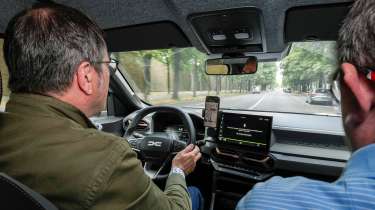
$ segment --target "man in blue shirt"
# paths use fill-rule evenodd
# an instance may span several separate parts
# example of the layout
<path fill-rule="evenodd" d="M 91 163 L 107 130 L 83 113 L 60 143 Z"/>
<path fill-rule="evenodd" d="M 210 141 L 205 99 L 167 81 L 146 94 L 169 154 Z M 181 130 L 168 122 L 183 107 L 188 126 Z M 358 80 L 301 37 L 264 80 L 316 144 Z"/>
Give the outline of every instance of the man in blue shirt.
<path fill-rule="evenodd" d="M 294 177 L 288 178 L 274 177 L 266 182 L 256 184 L 252 190 L 245 195 L 237 205 L 237 210 L 264 209 L 270 210 L 281 209 L 293 210 L 298 209 L 332 209 L 336 210 L 351 209 L 375 209 L 375 83 L 375 0 L 356 0 L 339 32 L 338 46 L 339 60 L 341 67 L 336 73 L 335 79 L 332 84 L 333 92 L 341 102 L 344 129 L 350 146 L 354 152 L 343 174 L 336 182 L 332 183 L 308 179 L 303 177 Z"/>

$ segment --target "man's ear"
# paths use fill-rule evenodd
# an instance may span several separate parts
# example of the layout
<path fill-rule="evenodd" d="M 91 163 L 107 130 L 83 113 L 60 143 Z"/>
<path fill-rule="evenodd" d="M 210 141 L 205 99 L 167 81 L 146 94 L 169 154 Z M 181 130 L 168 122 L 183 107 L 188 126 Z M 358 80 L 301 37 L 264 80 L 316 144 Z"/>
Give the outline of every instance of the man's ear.
<path fill-rule="evenodd" d="M 371 86 L 371 81 L 370 81 L 363 75 L 358 72 L 355 66 L 349 63 L 343 63 L 341 67 L 343 71 L 344 76 L 343 77 L 343 81 L 344 83 L 352 93 L 362 110 L 366 112 L 370 111 L 370 110 L 373 106 L 374 97 L 375 91 Z"/>
<path fill-rule="evenodd" d="M 86 61 L 84 61 L 79 65 L 76 73 L 77 77 L 77 82 L 80 89 L 83 92 L 87 95 L 91 95 L 93 92 L 93 84 L 94 70 L 90 63 Z"/>

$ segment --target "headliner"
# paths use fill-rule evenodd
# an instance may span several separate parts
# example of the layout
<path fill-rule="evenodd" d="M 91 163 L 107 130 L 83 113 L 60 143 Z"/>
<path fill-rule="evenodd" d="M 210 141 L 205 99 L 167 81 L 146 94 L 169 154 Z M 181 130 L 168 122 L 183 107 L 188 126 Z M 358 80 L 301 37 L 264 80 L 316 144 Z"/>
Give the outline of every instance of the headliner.
<path fill-rule="evenodd" d="M 96 21 L 103 29 L 107 29 L 134 25 L 162 21 L 171 21 L 177 24 L 189 39 L 192 45 L 201 50 L 204 49 L 194 33 L 187 18 L 190 14 L 231 8 L 248 7 L 257 7 L 262 11 L 264 18 L 266 45 L 265 53 L 280 52 L 284 50 L 286 45 L 284 42 L 284 28 L 285 12 L 292 7 L 322 4 L 328 4 L 344 2 L 352 2 L 352 0 L 235 0 L 212 0 L 210 1 L 204 0 L 123 0 L 55 0 L 55 2 L 74 7 L 79 9 Z M 4 32 L 6 25 L 11 17 L 19 11 L 32 5 L 36 1 L 28 0 L 19 1 L 11 0 L 0 0 L 2 6 L 0 9 L 0 32 Z"/>

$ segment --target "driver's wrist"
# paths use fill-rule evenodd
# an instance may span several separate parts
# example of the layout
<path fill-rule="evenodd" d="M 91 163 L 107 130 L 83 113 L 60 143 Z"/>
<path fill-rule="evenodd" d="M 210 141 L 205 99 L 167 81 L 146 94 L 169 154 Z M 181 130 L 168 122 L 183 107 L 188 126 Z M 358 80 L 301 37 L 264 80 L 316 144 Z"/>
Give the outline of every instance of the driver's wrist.
<path fill-rule="evenodd" d="M 181 168 L 177 167 L 172 167 L 171 170 L 170 174 L 178 174 L 182 176 L 184 178 L 185 178 L 185 174 L 183 170 Z"/>

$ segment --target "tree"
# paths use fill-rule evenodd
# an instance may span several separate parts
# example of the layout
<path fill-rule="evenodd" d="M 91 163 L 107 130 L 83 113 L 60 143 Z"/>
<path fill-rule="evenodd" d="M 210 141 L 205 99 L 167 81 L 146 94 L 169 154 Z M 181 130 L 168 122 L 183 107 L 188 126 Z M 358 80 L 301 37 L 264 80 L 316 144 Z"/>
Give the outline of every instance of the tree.
<path fill-rule="evenodd" d="M 221 76 L 219 75 L 215 77 L 215 81 L 216 95 L 219 95 L 221 90 Z"/>
<path fill-rule="evenodd" d="M 277 67 L 275 62 L 266 62 L 264 63 L 258 63 L 258 69 L 256 73 L 252 74 L 243 75 L 239 76 L 239 86 L 240 92 L 245 91 L 245 90 L 250 91 L 254 89 L 256 87 L 260 87 L 261 90 L 273 89 L 276 85 L 276 77 Z"/>
<path fill-rule="evenodd" d="M 181 60 L 181 54 L 180 54 L 178 49 L 174 48 L 172 50 L 173 54 L 172 55 L 174 75 L 174 80 L 173 78 L 174 85 L 172 99 L 179 99 L 179 88 L 180 78 Z"/>
<path fill-rule="evenodd" d="M 129 80 L 128 80 L 137 93 L 142 93 L 144 94 L 145 81 L 144 74 L 144 62 L 142 58 L 142 55 L 138 52 L 134 51 L 132 52 L 131 52 L 112 53 L 112 57 L 113 56 L 120 61 L 122 71 Z"/>
<path fill-rule="evenodd" d="M 151 68 L 151 64 L 152 54 L 150 53 L 146 53 L 141 57 L 143 58 L 144 66 L 144 75 L 145 85 L 144 90 L 145 100 L 147 100 L 150 93 L 151 87 L 151 74 L 150 70 Z"/>
<path fill-rule="evenodd" d="M 125 70 L 126 71 L 122 73 L 126 73 L 130 74 L 136 85 L 142 92 L 145 100 L 147 100 L 151 90 L 151 62 L 155 51 L 132 51 L 134 52 L 118 53 L 112 53 L 112 56 L 119 60 Z M 134 84 L 133 85 L 134 88 Z"/>
<path fill-rule="evenodd" d="M 172 57 L 173 53 L 171 49 L 163 49 L 161 50 L 156 50 L 152 51 L 152 57 L 159 61 L 160 62 L 166 65 L 167 71 L 167 91 L 169 95 L 171 89 L 170 74 L 170 69 Z"/>
<path fill-rule="evenodd" d="M 334 42 L 326 42 L 322 43 L 316 42 L 309 42 L 303 43 L 293 44 L 292 49 L 289 55 L 282 61 L 281 66 L 284 69 L 283 74 L 283 86 L 292 88 L 297 91 L 302 91 L 304 92 L 312 90 L 314 88 L 327 88 L 329 79 L 333 69 L 337 68 L 336 51 L 336 47 Z"/>
<path fill-rule="evenodd" d="M 180 51 L 181 57 L 181 67 L 182 67 L 181 71 L 184 71 L 190 78 L 190 80 L 186 80 L 185 82 L 190 82 L 190 86 L 188 90 L 192 91 L 194 97 L 196 96 L 196 92 L 199 88 L 197 87 L 201 84 L 200 80 L 201 80 L 203 75 L 202 74 L 203 64 L 205 63 L 206 55 L 200 52 L 194 48 L 186 48 Z"/>

